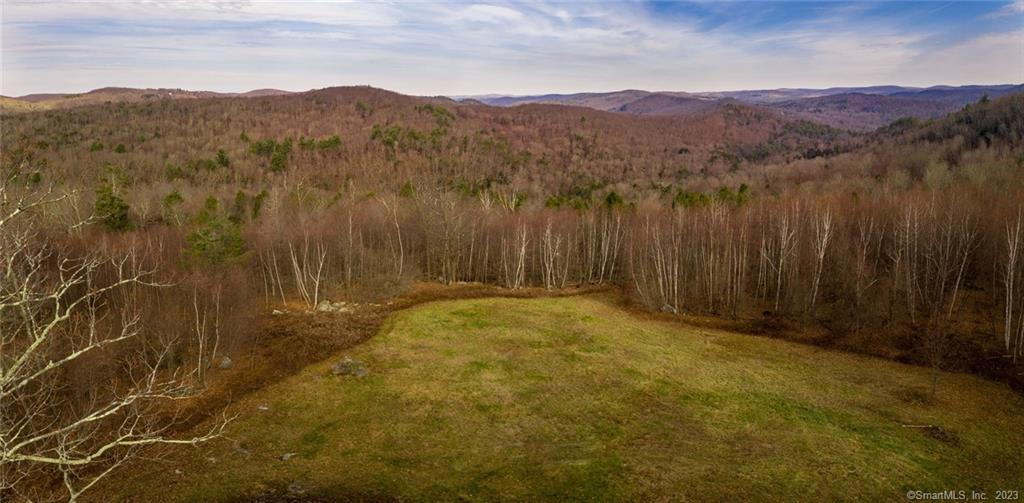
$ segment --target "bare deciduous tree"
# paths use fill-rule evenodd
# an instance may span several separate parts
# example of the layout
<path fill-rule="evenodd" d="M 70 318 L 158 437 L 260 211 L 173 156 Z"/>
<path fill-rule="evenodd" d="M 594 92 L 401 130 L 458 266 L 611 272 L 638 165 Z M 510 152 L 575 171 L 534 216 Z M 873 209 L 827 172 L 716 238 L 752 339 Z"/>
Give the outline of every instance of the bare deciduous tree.
<path fill-rule="evenodd" d="M 323 243 L 318 241 L 311 246 L 309 237 L 305 235 L 300 254 L 289 241 L 289 251 L 296 287 L 301 297 L 308 306 L 315 307 L 319 302 L 321 288 L 324 277 L 324 270 L 328 253 L 327 246 Z"/>
<path fill-rule="evenodd" d="M 877 282 L 877 267 L 872 250 L 877 244 L 879 240 L 874 219 L 870 216 L 863 216 L 856 219 L 856 231 L 853 236 L 854 240 L 851 252 L 853 253 L 853 286 L 854 292 L 853 305 L 854 331 L 857 332 L 862 328 L 864 315 L 863 311 L 867 293 Z"/>
<path fill-rule="evenodd" d="M 774 235 L 770 234 L 762 242 L 761 254 L 775 275 L 775 287 L 774 310 L 779 311 L 783 296 L 783 289 L 786 275 L 789 271 L 790 258 L 794 255 L 796 246 L 796 219 L 784 208 L 775 223 Z"/>
<path fill-rule="evenodd" d="M 814 262 L 811 291 L 806 314 L 813 316 L 821 281 L 822 274 L 824 267 L 826 255 L 832 236 L 833 231 L 831 210 L 827 208 L 814 216 L 813 239 L 813 256 Z"/>
<path fill-rule="evenodd" d="M 1019 210 L 1015 222 L 1006 226 L 1006 234 L 1007 256 L 1004 272 L 1005 303 L 1004 310 L 1004 342 L 1007 355 L 1011 356 L 1015 364 L 1019 356 L 1024 356 L 1024 284 L 1024 271 L 1022 271 L 1020 254 L 1024 243 L 1024 212 Z"/>
<path fill-rule="evenodd" d="M 78 258 L 46 244 L 38 229 L 39 211 L 63 199 L 30 190 L 14 195 L 13 178 L 0 181 L 0 390 L 0 491 L 28 491 L 26 484 L 43 474 L 60 478 L 71 502 L 130 459 L 142 447 L 154 444 L 196 444 L 219 436 L 227 420 L 218 422 L 207 433 L 190 438 L 175 438 L 167 435 L 169 424 L 161 421 L 156 409 L 159 401 L 184 399 L 196 393 L 189 376 L 164 369 L 169 346 L 155 347 L 141 337 L 142 322 L 134 306 L 138 289 L 159 286 L 154 279 L 155 267 L 144 265 L 144 259 L 133 250 L 117 255 L 94 251 Z M 122 370 L 106 388 L 95 385 L 85 399 L 71 395 L 66 390 L 65 372 L 88 359 L 112 356 Z"/>
<path fill-rule="evenodd" d="M 398 213 L 398 205 L 394 203 L 389 203 L 384 197 L 378 199 L 391 219 L 395 229 L 396 245 L 391 247 L 394 258 L 396 274 L 396 282 L 400 281 L 402 277 L 404 269 L 405 253 L 402 237 L 402 230 L 399 222 Z"/>

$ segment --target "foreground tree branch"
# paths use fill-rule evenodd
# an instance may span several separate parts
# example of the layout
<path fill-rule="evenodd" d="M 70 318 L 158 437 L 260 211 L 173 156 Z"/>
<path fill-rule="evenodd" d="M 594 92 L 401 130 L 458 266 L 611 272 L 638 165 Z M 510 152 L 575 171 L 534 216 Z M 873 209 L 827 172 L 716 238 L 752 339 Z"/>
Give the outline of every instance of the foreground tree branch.
<path fill-rule="evenodd" d="M 181 439 L 168 435 L 168 423 L 160 413 L 159 402 L 189 398 L 198 392 L 193 376 L 168 369 L 168 346 L 155 350 L 141 339 L 143 323 L 135 302 L 141 289 L 165 286 L 154 280 L 157 269 L 133 248 L 118 255 L 94 250 L 79 256 L 50 246 L 41 231 L 42 211 L 68 198 L 17 186 L 17 178 L 7 178 L 0 182 L 0 391 L 0 499 L 6 493 L 25 495 L 34 488 L 25 484 L 59 477 L 71 502 L 131 459 L 143 447 L 156 444 L 198 444 L 220 436 L 229 419 L 224 417 L 203 434 Z M 112 371 L 102 386 L 92 381 L 84 396 L 70 392 L 69 371 L 80 365 L 93 365 L 101 358 Z"/>

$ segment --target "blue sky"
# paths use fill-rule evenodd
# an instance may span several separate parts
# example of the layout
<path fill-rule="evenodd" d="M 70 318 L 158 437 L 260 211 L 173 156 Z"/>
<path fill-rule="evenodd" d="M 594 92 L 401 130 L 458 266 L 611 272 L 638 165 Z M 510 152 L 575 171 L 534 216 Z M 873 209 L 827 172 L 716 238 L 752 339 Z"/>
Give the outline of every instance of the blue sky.
<path fill-rule="evenodd" d="M 59 2 L 3 0 L 0 15 L 0 95 L 19 95 L 37 92 L 77 92 L 105 86 L 158 87 L 235 91 L 267 87 L 300 90 L 337 85 L 368 85 L 420 95 L 521 94 L 628 89 L 702 91 L 789 87 L 821 87 L 887 84 L 914 85 L 1024 83 L 1024 0 L 955 2 L 888 1 L 856 2 L 587 2 L 581 1 L 469 2 L 391 1 L 383 2 L 229 0 L 225 1 L 147 0 L 106 0 Z"/>

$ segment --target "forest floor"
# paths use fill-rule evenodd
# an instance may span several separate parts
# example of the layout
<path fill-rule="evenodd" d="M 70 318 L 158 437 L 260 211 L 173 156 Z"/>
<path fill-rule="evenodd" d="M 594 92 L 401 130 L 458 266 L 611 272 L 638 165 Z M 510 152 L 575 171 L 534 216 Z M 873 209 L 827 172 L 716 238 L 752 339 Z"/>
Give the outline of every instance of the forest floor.
<path fill-rule="evenodd" d="M 111 479 L 90 496 L 98 501 L 571 500 L 902 500 L 908 491 L 983 490 L 993 499 L 997 489 L 1024 490 L 1023 429 L 1024 399 L 1006 386 L 971 375 L 940 372 L 934 397 L 930 369 L 773 339 L 661 321 L 622 310 L 610 293 L 585 296 L 523 299 L 491 298 L 430 302 L 391 313 L 376 336 L 360 340 L 239 399 L 228 410 L 237 416 L 222 439 L 194 448 L 168 450 L 159 461 L 143 462 Z M 333 375 L 332 366 L 348 356 L 369 371 L 366 376 Z"/>

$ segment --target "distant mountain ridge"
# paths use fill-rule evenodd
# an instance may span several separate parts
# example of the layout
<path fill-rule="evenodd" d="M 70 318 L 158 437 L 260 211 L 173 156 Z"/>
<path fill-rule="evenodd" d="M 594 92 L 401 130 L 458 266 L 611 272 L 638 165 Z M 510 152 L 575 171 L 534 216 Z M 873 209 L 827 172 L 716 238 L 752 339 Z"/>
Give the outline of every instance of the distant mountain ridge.
<path fill-rule="evenodd" d="M 139 88 L 105 87 L 82 93 L 43 93 L 12 97 L 0 96 L 0 112 L 16 112 L 68 108 L 93 104 L 125 102 L 141 102 L 165 99 L 227 98 L 242 97 L 260 97 L 293 94 L 293 92 L 275 89 L 258 89 L 241 93 L 224 93 L 209 91 L 196 91 L 166 88 Z"/>
<path fill-rule="evenodd" d="M 608 111 L 641 115 L 683 115 L 707 111 L 730 101 L 777 110 L 785 115 L 850 130 L 872 130 L 903 117 L 929 119 L 944 116 L 986 96 L 996 98 L 1004 95 L 1024 92 L 1024 85 L 1016 84 L 994 85 L 936 86 L 924 88 L 889 85 L 858 87 L 836 87 L 824 89 L 793 88 L 693 93 L 677 92 L 654 92 L 639 90 L 626 90 L 601 93 L 552 94 L 529 96 L 467 96 L 462 99 L 471 99 L 493 106 L 513 106 L 532 103 L 554 104 L 585 107 Z"/>
<path fill-rule="evenodd" d="M 733 103 L 770 110 L 792 119 L 805 120 L 852 131 L 870 131 L 904 117 L 927 119 L 942 117 L 986 96 L 992 98 L 1024 92 L 1024 84 L 1003 84 L 996 85 L 934 86 L 925 88 L 890 85 L 855 87 L 836 87 L 824 89 L 792 88 L 695 93 L 629 89 L 617 91 L 522 96 L 486 95 L 449 97 L 439 96 L 430 98 L 440 103 L 457 101 L 502 107 L 532 104 L 582 107 L 614 113 L 643 116 L 681 116 L 706 113 Z M 43 93 L 12 97 L 0 96 L 0 113 L 12 114 L 108 103 L 140 103 L 171 99 L 230 98 L 256 98 L 308 93 L 316 90 L 297 93 L 276 89 L 259 89 L 238 93 L 227 93 L 164 88 L 137 88 L 108 87 L 77 94 Z"/>

